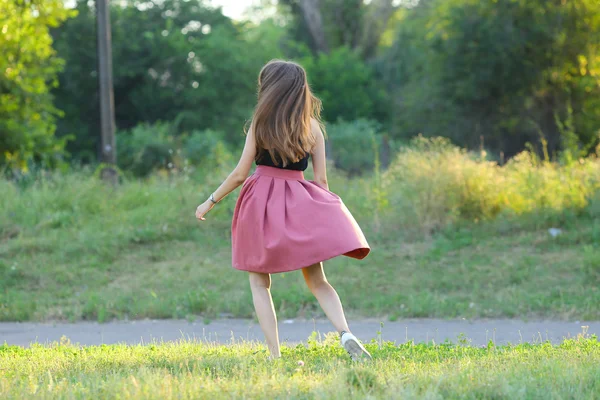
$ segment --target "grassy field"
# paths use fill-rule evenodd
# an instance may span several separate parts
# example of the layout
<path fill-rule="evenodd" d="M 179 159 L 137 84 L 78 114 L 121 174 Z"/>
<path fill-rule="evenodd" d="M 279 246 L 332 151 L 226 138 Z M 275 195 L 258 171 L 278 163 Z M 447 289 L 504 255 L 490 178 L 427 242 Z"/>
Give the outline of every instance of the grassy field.
<path fill-rule="evenodd" d="M 600 223 L 582 222 L 569 227 L 563 235 L 553 239 L 545 229 L 528 231 L 491 233 L 467 230 L 411 243 L 375 240 L 373 254 L 363 262 L 340 258 L 326 264 L 328 275 L 352 316 L 409 317 L 547 317 L 565 319 L 600 319 L 599 259 Z M 1 244 L 4 258 L 0 317 L 5 320 L 88 319 L 102 321 L 114 318 L 183 318 L 194 314 L 214 319 L 223 313 L 237 317 L 251 317 L 253 312 L 246 274 L 231 269 L 226 230 L 211 225 L 189 227 L 188 233 L 163 231 L 157 223 L 154 233 L 149 226 L 147 235 L 158 235 L 157 239 L 138 243 L 135 237 L 125 241 L 110 237 L 112 232 L 92 233 L 92 237 L 106 234 L 106 242 L 98 244 L 86 237 L 86 231 L 64 235 L 60 232 L 40 238 L 20 239 Z M 320 315 L 318 305 L 305 286 L 299 272 L 274 276 L 273 293 L 277 310 L 282 317 L 311 317 Z M 143 236 L 131 224 L 125 234 Z M 161 240 L 162 235 L 175 237 Z"/>
<path fill-rule="evenodd" d="M 600 392 L 600 343 L 594 338 L 569 339 L 557 347 L 547 343 L 497 347 L 492 344 L 481 348 L 467 346 L 463 344 L 412 344 L 372 343 L 367 346 L 375 358 L 370 362 L 352 363 L 332 334 L 323 341 L 309 340 L 308 345 L 282 349 L 282 359 L 272 362 L 267 360 L 265 349 L 257 344 L 247 343 L 219 346 L 188 341 L 164 344 L 158 343 L 142 346 L 110 345 L 79 347 L 66 343 L 47 346 L 38 345 L 25 349 L 15 346 L 0 346 L 0 397 L 4 399 L 81 399 L 98 398 L 191 399 L 242 398 L 287 399 L 340 399 L 355 398 L 388 399 L 394 398 L 413 399 L 461 398 L 468 399 L 597 399 Z"/>
<path fill-rule="evenodd" d="M 330 188 L 340 194 L 359 222 L 374 250 L 364 262 L 341 258 L 326 263 L 326 270 L 351 316 L 373 316 L 392 319 L 407 317 L 542 317 L 564 319 L 600 319 L 600 191 L 600 164 L 595 158 L 568 167 L 547 163 L 537 164 L 525 157 L 503 168 L 471 158 L 457 150 L 423 150 L 403 153 L 385 174 L 349 179 L 332 170 Z M 154 176 L 146 181 L 124 181 L 117 189 L 106 186 L 89 171 L 38 175 L 35 180 L 15 182 L 0 179 L 0 320 L 107 320 L 115 318 L 183 318 L 200 315 L 209 319 L 225 316 L 252 317 L 253 312 L 246 274 L 230 268 L 229 226 L 236 197 L 235 192 L 209 214 L 207 223 L 199 225 L 193 212 L 228 172 L 230 164 L 219 169 L 199 170 L 189 175 Z M 276 307 L 281 317 L 312 317 L 321 315 L 318 305 L 297 272 L 274 276 L 273 294 Z M 555 238 L 547 232 L 550 227 L 563 229 Z"/>

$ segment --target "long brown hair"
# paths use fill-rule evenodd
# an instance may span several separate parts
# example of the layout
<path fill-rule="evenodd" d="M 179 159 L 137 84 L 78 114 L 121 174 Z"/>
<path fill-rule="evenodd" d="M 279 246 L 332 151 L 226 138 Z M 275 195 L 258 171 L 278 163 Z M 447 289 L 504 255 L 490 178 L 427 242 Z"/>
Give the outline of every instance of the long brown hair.
<path fill-rule="evenodd" d="M 284 167 L 303 158 L 312 151 L 316 141 L 311 129 L 311 119 L 317 120 L 322 129 L 322 124 L 320 116 L 321 108 L 321 101 L 313 95 L 309 87 L 305 70 L 297 63 L 279 60 L 272 60 L 263 67 L 258 77 L 258 100 L 252 120 L 251 126 L 255 139 L 258 159 L 268 152 L 275 164 L 283 163 Z"/>

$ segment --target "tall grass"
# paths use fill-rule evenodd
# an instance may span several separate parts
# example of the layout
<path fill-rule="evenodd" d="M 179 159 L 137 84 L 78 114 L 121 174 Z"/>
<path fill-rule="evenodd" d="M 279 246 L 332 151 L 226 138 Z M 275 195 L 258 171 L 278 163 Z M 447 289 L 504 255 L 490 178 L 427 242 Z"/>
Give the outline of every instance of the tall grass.
<path fill-rule="evenodd" d="M 381 223 L 422 232 L 431 232 L 460 221 L 474 222 L 531 215 L 539 216 L 564 213 L 595 217 L 600 216 L 600 161 L 594 156 L 565 165 L 540 160 L 530 152 L 523 152 L 512 159 L 503 167 L 452 145 L 444 138 L 419 138 L 399 151 L 389 168 L 381 173 L 378 168 L 372 176 L 348 179 L 341 171 L 330 170 L 331 188 L 340 194 L 359 220 L 368 225 Z M 62 227 L 85 227 L 91 220 L 100 219 L 106 222 L 130 222 L 138 227 L 151 224 L 154 217 L 168 217 L 175 223 L 185 226 L 195 223 L 188 215 L 220 182 L 233 166 L 232 157 L 227 155 L 224 162 L 212 163 L 218 167 L 204 166 L 178 174 L 160 172 L 145 180 L 127 180 L 118 188 L 111 188 L 99 181 L 91 171 L 73 172 L 62 174 L 40 174 L 36 180 L 23 187 L 7 180 L 0 180 L 0 235 L 14 234 L 23 229 L 41 230 Z M 232 213 L 235 199 L 234 194 L 211 213 L 210 218 L 226 222 Z"/>
<path fill-rule="evenodd" d="M 389 315 L 393 317 L 505 316 L 526 315 L 597 318 L 598 246 L 600 240 L 599 161 L 594 157 L 565 165 L 540 161 L 526 152 L 502 167 L 452 146 L 442 139 L 419 139 L 399 152 L 389 169 L 349 180 L 343 172 L 330 170 L 330 187 L 344 199 L 375 250 L 364 264 L 341 258 L 331 261 L 330 276 L 341 294 L 360 315 Z M 199 314 L 214 317 L 223 313 L 244 318 L 253 315 L 245 277 L 230 270 L 230 223 L 237 195 L 233 193 L 209 214 L 207 223 L 199 224 L 194 217 L 195 209 L 217 186 L 233 167 L 229 154 L 206 166 L 175 171 L 162 171 L 142 180 L 124 178 L 118 188 L 105 185 L 92 170 L 45 173 L 19 181 L 0 180 L 0 320 L 95 319 L 162 317 L 180 318 Z M 290 276 L 276 283 L 287 290 L 275 299 L 277 309 L 285 316 L 311 315 L 318 309 L 314 299 L 301 282 Z M 565 233 L 556 239 L 537 229 L 561 222 L 573 223 Z M 472 282 L 468 292 L 449 274 L 449 269 L 461 274 L 464 282 Z M 507 227 L 511 235 L 497 239 L 497 227 Z M 373 272 L 368 283 L 361 278 L 365 265 Z M 373 287 L 381 289 L 367 298 L 361 294 Z M 508 248 L 522 247 L 509 258 L 505 257 Z M 403 274 L 403 280 L 389 280 L 389 274 Z M 420 240 L 438 230 L 444 234 Z M 521 221 L 534 221 L 534 230 Z M 538 275 L 539 267 L 549 273 Z M 470 246 L 477 237 L 478 246 Z"/>
<path fill-rule="evenodd" d="M 475 222 L 495 219 L 501 216 L 507 218 L 530 216 L 541 217 L 563 213 L 579 215 L 599 216 L 597 204 L 600 192 L 600 161 L 594 156 L 565 165 L 540 160 L 530 152 L 520 153 L 503 167 L 452 145 L 444 138 L 425 139 L 420 137 L 413 141 L 410 146 L 403 148 L 384 175 L 384 182 L 389 204 L 388 215 L 396 224 L 423 232 L 431 232 L 463 220 Z"/>

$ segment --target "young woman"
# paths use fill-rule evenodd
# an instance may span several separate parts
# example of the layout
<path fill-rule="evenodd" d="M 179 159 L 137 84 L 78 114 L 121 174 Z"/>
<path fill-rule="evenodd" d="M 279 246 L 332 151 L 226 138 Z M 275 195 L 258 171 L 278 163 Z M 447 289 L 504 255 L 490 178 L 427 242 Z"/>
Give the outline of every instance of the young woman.
<path fill-rule="evenodd" d="M 360 228 L 340 198 L 329 190 L 326 173 L 325 143 L 320 120 L 321 102 L 311 93 L 304 68 L 295 63 L 275 60 L 262 67 L 258 81 L 258 100 L 240 161 L 234 170 L 217 190 L 196 211 L 196 217 L 203 222 L 207 213 L 223 198 L 240 185 L 244 184 L 235 209 L 232 226 L 232 253 L 233 267 L 239 270 L 248 271 L 255 310 L 272 358 L 281 357 L 276 316 L 270 291 L 271 274 L 301 269 L 307 284 L 336 330 L 341 334 L 341 343 L 354 359 L 371 356 L 356 337 L 350 332 L 338 294 L 325 278 L 322 262 L 340 255 L 363 259 L 371 250 Z M 304 180 L 303 172 L 307 167 L 311 155 L 315 182 Z M 255 173 L 247 179 L 254 161 L 257 165 Z"/>

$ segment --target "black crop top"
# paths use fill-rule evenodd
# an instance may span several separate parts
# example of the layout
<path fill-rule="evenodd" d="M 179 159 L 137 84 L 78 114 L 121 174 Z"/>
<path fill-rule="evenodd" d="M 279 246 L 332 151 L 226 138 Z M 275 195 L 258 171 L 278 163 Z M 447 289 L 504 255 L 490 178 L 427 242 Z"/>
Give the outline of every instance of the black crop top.
<path fill-rule="evenodd" d="M 256 160 L 256 165 L 260 165 L 273 167 L 283 169 L 290 170 L 305 171 L 308 166 L 308 162 L 310 155 L 309 153 L 303 158 L 297 162 L 289 164 L 285 167 L 283 167 L 283 163 L 278 159 L 278 165 L 275 164 L 270 155 L 267 151 L 262 151 L 259 155 Z"/>

